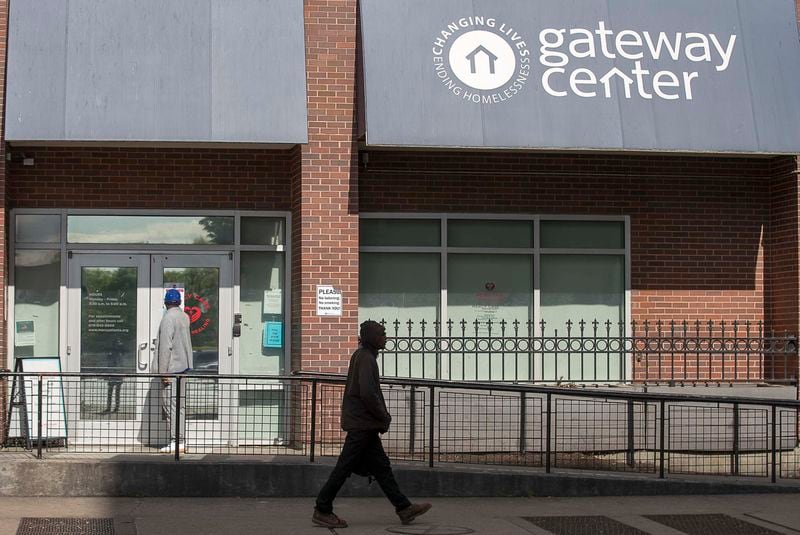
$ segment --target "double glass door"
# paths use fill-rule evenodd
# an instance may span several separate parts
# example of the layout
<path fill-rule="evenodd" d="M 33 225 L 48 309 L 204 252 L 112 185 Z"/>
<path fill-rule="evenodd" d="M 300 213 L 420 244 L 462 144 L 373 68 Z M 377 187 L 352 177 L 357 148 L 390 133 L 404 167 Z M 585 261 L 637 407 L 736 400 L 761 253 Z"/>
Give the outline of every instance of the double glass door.
<path fill-rule="evenodd" d="M 233 373 L 232 312 L 232 260 L 229 254 L 94 254 L 72 253 L 68 263 L 67 371 L 94 374 L 69 387 L 69 417 L 74 426 L 71 436 L 74 443 L 86 442 L 115 444 L 134 443 L 155 447 L 168 441 L 168 428 L 162 408 L 162 391 L 160 380 L 142 375 L 158 373 L 156 345 L 159 324 L 165 311 L 163 299 L 166 288 L 177 288 L 183 296 L 182 307 L 189 317 L 193 350 L 193 370 L 185 385 L 186 439 L 204 443 L 224 441 L 225 398 L 218 380 L 204 375 L 229 374 Z M 132 377 L 105 376 L 112 373 L 131 374 Z"/>

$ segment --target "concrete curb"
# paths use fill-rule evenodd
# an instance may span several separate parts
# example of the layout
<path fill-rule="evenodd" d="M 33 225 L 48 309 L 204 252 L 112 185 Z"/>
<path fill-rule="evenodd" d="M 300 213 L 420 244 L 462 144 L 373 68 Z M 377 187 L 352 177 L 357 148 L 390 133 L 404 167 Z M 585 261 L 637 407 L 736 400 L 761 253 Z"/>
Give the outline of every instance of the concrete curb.
<path fill-rule="evenodd" d="M 180 463 L 142 460 L 129 461 L 92 459 L 63 461 L 7 460 L 0 465 L 0 496 L 117 497 L 314 497 L 331 471 L 331 463 L 285 462 L 184 461 Z M 490 468 L 442 466 L 432 469 L 396 464 L 395 471 L 400 487 L 410 496 L 441 497 L 499 497 L 544 496 L 563 497 L 739 494 L 754 493 L 800 493 L 800 482 L 771 484 L 763 480 L 720 478 L 699 480 L 671 478 L 660 480 L 651 475 L 602 474 L 590 472 L 562 472 L 547 474 L 539 472 Z M 353 476 L 342 489 L 341 496 L 366 497 L 383 495 L 377 483 L 368 484 L 365 478 Z"/>

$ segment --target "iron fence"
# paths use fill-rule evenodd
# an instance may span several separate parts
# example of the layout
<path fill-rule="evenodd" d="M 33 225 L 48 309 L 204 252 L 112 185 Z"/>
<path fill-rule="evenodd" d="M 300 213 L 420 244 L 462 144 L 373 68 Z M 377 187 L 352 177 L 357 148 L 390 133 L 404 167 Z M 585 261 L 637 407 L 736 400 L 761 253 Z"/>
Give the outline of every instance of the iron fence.
<path fill-rule="evenodd" d="M 546 322 L 494 321 L 453 321 L 441 322 L 382 320 L 390 337 L 379 361 L 382 374 L 387 377 L 466 381 L 545 383 L 587 383 L 608 384 L 634 381 L 645 384 L 693 385 L 750 382 L 793 383 L 798 377 L 798 345 L 795 335 L 766 332 L 763 322 L 737 321 L 654 321 L 632 322 L 569 321 L 560 327 Z"/>
<path fill-rule="evenodd" d="M 385 448 L 392 458 L 429 465 L 458 463 L 541 468 L 547 472 L 563 469 L 584 469 L 612 472 L 634 472 L 663 478 L 668 474 L 728 475 L 800 482 L 800 451 L 798 440 L 799 400 L 679 395 L 526 385 L 389 379 L 384 382 L 385 398 L 394 422 L 383 438 Z M 175 387 L 167 392 L 174 403 L 165 403 L 163 380 L 157 375 L 0 373 L 0 378 L 12 395 L 3 434 L 3 454 L 18 452 L 43 458 L 58 458 L 64 453 L 124 453 L 172 455 L 176 461 L 197 455 L 295 455 L 310 459 L 338 455 L 345 438 L 338 419 L 345 378 L 338 376 L 247 377 L 212 375 L 173 375 Z M 168 449 L 171 441 L 186 448 Z"/>

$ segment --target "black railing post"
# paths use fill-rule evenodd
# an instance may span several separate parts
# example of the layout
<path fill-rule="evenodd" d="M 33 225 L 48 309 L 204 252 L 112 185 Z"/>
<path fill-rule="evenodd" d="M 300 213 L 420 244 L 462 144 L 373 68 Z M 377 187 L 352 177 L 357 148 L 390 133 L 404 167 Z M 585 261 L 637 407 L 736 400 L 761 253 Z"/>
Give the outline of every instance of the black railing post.
<path fill-rule="evenodd" d="M 42 459 L 43 441 L 43 427 L 42 423 L 43 417 L 43 377 L 39 374 L 38 379 L 37 408 L 37 459 Z"/>
<path fill-rule="evenodd" d="M 734 402 L 733 407 L 733 439 L 731 461 L 731 471 L 733 475 L 739 475 L 739 454 L 740 444 L 739 445 L 740 436 L 739 404 Z"/>
<path fill-rule="evenodd" d="M 175 449 L 174 453 L 176 462 L 180 460 L 181 428 L 183 423 L 181 420 L 181 400 L 182 380 L 182 376 L 175 376 L 175 413 L 173 416 L 175 423 L 175 432 L 174 439 Z"/>
<path fill-rule="evenodd" d="M 627 405 L 627 465 L 632 468 L 635 464 L 635 448 L 634 425 L 634 400 L 628 400 Z"/>
<path fill-rule="evenodd" d="M 663 479 L 665 476 L 665 435 L 666 405 L 664 400 L 661 400 L 660 405 L 660 439 L 659 456 L 660 460 L 659 465 L 659 478 Z"/>
<path fill-rule="evenodd" d="M 526 394 L 523 390 L 520 394 L 520 417 L 519 426 L 520 430 L 519 443 L 520 453 L 524 454 L 526 447 Z"/>
<path fill-rule="evenodd" d="M 552 411 L 552 394 L 547 392 L 546 397 L 547 414 L 546 425 L 546 444 L 545 463 L 546 473 L 551 473 L 551 447 L 552 417 L 551 419 Z"/>
<path fill-rule="evenodd" d="M 317 381 L 312 379 L 311 386 L 312 391 L 311 394 L 311 410 L 310 443 L 309 447 L 310 449 L 310 463 L 315 461 L 316 430 L 317 400 Z"/>
<path fill-rule="evenodd" d="M 777 479 L 777 469 L 776 471 L 777 463 L 777 409 L 774 404 L 772 407 L 772 428 L 771 432 L 772 438 L 771 443 L 772 441 L 771 470 L 771 479 L 772 483 L 775 483 Z"/>
<path fill-rule="evenodd" d="M 434 427 L 435 407 L 435 387 L 430 385 L 429 390 L 430 397 L 429 416 L 429 467 L 433 468 L 434 464 L 434 433 L 435 425 Z"/>
<path fill-rule="evenodd" d="M 415 449 L 415 439 L 416 431 L 415 433 L 416 421 L 416 388 L 413 384 L 410 388 L 409 413 L 409 453 L 413 456 Z"/>

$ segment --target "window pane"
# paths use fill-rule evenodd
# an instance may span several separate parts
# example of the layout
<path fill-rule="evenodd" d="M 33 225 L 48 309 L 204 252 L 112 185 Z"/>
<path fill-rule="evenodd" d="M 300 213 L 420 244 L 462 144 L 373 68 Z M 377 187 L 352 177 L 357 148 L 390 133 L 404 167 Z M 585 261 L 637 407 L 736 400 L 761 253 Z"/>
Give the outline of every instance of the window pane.
<path fill-rule="evenodd" d="M 59 297 L 61 268 L 59 251 L 17 250 L 15 254 L 14 277 L 15 275 L 14 290 L 15 301 L 14 312 L 15 323 L 14 332 L 14 356 L 58 357 L 59 353 Z"/>
<path fill-rule="evenodd" d="M 61 216 L 57 214 L 40 215 L 28 214 L 20 214 L 15 217 L 15 239 L 17 243 L 60 243 L 60 226 Z"/>
<path fill-rule="evenodd" d="M 267 245 L 276 246 L 285 244 L 285 223 L 283 218 L 241 217 L 241 236 L 240 240 L 242 245 Z"/>
<path fill-rule="evenodd" d="M 448 247 L 481 247 L 504 248 L 533 248 L 533 221 L 498 221 L 476 220 L 449 220 L 448 225 Z"/>
<path fill-rule="evenodd" d="M 234 243 L 234 217 L 148 216 L 68 216 L 68 243 L 121 243 L 150 244 L 179 244 L 202 245 L 214 244 L 229 245 Z"/>
<path fill-rule="evenodd" d="M 463 336 L 483 338 L 502 336 L 501 321 L 506 321 L 506 336 L 514 334 L 514 320 L 519 322 L 520 332 L 527 333 L 527 322 L 532 319 L 533 295 L 533 257 L 525 255 L 462 254 L 449 254 L 448 259 L 448 319 L 453 322 L 452 336 Z M 528 377 L 528 357 L 520 355 L 504 355 L 500 352 L 486 353 L 473 352 L 448 359 L 444 366 L 443 376 L 451 379 L 508 380 Z"/>
<path fill-rule="evenodd" d="M 624 223 L 616 221 L 604 222 L 582 221 L 541 221 L 541 239 L 543 248 L 621 249 L 625 248 L 624 229 Z"/>
<path fill-rule="evenodd" d="M 409 219 L 360 219 L 360 246 L 439 246 L 441 242 L 440 227 L 440 220 Z"/>
<path fill-rule="evenodd" d="M 387 333 L 391 338 L 396 335 L 409 336 L 407 321 L 412 320 L 411 336 L 422 336 L 422 319 L 426 322 L 425 335 L 430 336 L 435 332 L 433 323 L 438 317 L 440 302 L 440 258 L 439 254 L 361 253 L 360 258 L 359 283 L 359 323 L 369 319 L 386 322 Z M 406 377 L 436 377 L 436 357 L 432 354 L 392 352 L 391 347 L 382 353 L 378 363 L 384 375 Z M 395 332 L 395 321 L 399 321 L 399 331 Z"/>
<path fill-rule="evenodd" d="M 560 337 L 567 334 L 567 320 L 573 322 L 571 336 L 580 337 L 580 320 L 586 321 L 584 335 L 591 338 L 595 335 L 593 320 L 598 322 L 598 336 L 619 336 L 624 333 L 619 324 L 624 318 L 624 255 L 541 255 L 541 316 L 546 323 L 545 336 L 553 336 L 557 330 Z M 607 353 L 584 355 L 582 361 L 580 354 L 545 355 L 543 380 L 569 379 L 574 380 L 613 380 L 621 378 L 622 354 Z M 611 321 L 610 333 L 607 332 L 606 321 Z"/>
<path fill-rule="evenodd" d="M 275 252 L 249 252 L 243 251 L 241 255 L 240 290 L 240 311 L 242 315 L 241 337 L 239 341 L 240 355 L 240 373 L 244 375 L 281 375 L 284 371 L 284 306 L 285 302 L 284 283 L 284 254 Z"/>

